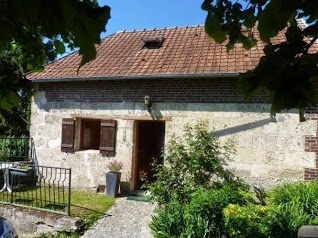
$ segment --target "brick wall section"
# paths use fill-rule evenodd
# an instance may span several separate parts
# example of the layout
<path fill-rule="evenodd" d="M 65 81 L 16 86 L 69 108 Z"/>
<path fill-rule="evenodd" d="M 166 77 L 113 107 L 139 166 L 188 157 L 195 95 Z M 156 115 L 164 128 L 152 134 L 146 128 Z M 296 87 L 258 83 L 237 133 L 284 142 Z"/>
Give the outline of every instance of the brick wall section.
<path fill-rule="evenodd" d="M 238 103 L 250 102 L 257 103 L 267 103 L 268 100 L 265 94 L 246 100 L 238 93 L 237 86 L 237 80 L 233 78 L 214 78 L 210 79 L 202 78 L 197 78 L 193 79 L 148 79 L 95 81 L 62 82 L 50 83 L 39 83 L 39 90 L 46 92 L 47 102 L 142 102 L 145 95 L 148 94 L 154 102 L 161 103 Z"/>
<path fill-rule="evenodd" d="M 304 175 L 304 180 L 307 181 L 309 181 L 318 178 L 318 124 L 317 127 L 316 136 L 305 136 L 305 151 L 308 152 L 315 152 L 316 154 L 316 168 L 305 168 Z M 318 121 L 318 119 L 317 108 L 308 108 L 310 109 L 306 110 L 306 118 L 307 120 L 311 120 Z"/>
<path fill-rule="evenodd" d="M 309 181 L 317 178 L 318 176 L 318 168 L 305 168 L 304 175 L 304 179 L 305 181 Z"/>
<path fill-rule="evenodd" d="M 305 136 L 305 151 L 308 152 L 313 152 L 318 153 L 318 137 L 316 136 Z"/>

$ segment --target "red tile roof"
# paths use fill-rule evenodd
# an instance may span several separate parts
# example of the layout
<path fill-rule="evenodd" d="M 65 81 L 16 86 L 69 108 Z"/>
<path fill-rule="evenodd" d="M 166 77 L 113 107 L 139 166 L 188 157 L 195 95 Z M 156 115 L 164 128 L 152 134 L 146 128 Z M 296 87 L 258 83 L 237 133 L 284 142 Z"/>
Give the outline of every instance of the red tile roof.
<path fill-rule="evenodd" d="M 227 52 L 226 47 L 226 43 L 218 44 L 211 38 L 206 35 L 204 26 L 200 26 L 180 27 L 159 29 L 128 31 L 118 32 L 102 40 L 101 44 L 96 47 L 97 51 L 97 55 L 96 59 L 81 67 L 77 75 L 77 70 L 81 59 L 77 52 L 60 59 L 46 66 L 44 71 L 30 74 L 26 77 L 32 80 L 59 80 L 85 78 L 132 78 L 150 76 L 164 77 L 166 75 L 177 77 L 189 75 L 231 75 L 235 76 L 240 72 L 244 72 L 255 67 L 258 63 L 260 58 L 263 54 L 264 42 L 258 41 L 257 45 L 248 51 L 243 48 L 242 44 L 236 44 L 233 50 Z M 149 49 L 143 48 L 143 37 L 163 36 L 164 40 L 161 47 L 157 49 Z M 272 41 L 282 41 L 286 38 L 282 32 Z M 253 33 L 253 37 L 258 40 L 260 35 L 254 28 Z M 299 24 L 304 24 L 301 20 Z"/>

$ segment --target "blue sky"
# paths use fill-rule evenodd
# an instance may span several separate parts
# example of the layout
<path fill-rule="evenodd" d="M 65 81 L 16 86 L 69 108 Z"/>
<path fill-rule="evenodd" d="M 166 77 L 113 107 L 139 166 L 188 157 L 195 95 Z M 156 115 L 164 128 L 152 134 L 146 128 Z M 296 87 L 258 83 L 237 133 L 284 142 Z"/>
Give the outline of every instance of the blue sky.
<path fill-rule="evenodd" d="M 201 9 L 201 4 L 204 0 L 162 0 L 158 1 L 142 0 L 128 1 L 130 0 L 98 0 L 100 6 L 107 5 L 111 7 L 111 18 L 106 27 L 107 32 L 102 34 L 102 38 L 118 31 L 125 30 L 135 30 L 154 28 L 159 28 L 191 25 L 204 24 L 206 12 Z"/>

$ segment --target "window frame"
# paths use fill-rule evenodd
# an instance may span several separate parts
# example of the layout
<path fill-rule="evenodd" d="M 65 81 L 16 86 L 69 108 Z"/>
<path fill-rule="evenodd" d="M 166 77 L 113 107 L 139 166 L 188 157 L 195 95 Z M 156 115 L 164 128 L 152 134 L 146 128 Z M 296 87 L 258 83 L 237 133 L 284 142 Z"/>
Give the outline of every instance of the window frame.
<path fill-rule="evenodd" d="M 105 120 L 103 119 L 81 118 L 63 118 L 62 121 L 61 149 L 62 153 L 63 152 L 90 151 L 88 150 L 99 151 L 104 156 L 115 156 L 116 149 L 117 131 L 117 121 L 112 119 Z M 92 132 L 94 139 L 93 146 L 84 146 L 85 140 L 85 128 L 93 128 L 95 131 L 95 136 Z M 67 139 L 68 144 L 63 143 L 63 141 L 69 133 L 74 137 Z M 96 133 L 96 127 L 100 130 Z M 96 125 L 99 124 L 99 126 Z"/>

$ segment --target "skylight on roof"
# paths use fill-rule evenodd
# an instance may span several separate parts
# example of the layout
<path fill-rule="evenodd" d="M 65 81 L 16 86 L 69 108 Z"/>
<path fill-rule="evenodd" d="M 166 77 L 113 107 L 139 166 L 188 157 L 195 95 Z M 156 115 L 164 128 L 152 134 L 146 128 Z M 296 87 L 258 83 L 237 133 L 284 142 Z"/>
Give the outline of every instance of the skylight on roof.
<path fill-rule="evenodd" d="M 251 29 L 242 29 L 241 32 L 243 35 L 251 39 L 253 39 L 253 33 Z"/>
<path fill-rule="evenodd" d="M 142 39 L 144 43 L 143 48 L 152 49 L 157 49 L 161 47 L 164 40 L 164 37 L 162 36 L 149 36 L 147 37 L 143 37 Z"/>

